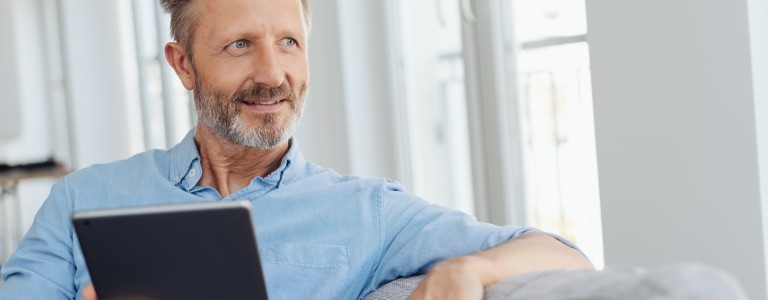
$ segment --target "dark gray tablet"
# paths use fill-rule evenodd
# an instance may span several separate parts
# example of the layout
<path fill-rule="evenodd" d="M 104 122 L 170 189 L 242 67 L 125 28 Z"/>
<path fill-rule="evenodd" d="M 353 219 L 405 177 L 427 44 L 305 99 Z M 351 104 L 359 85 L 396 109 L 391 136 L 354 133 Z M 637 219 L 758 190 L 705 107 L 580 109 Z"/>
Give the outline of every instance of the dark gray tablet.
<path fill-rule="evenodd" d="M 76 212 L 71 216 L 95 289 L 100 300 L 120 299 L 267 299 L 267 295 L 251 218 L 250 202 L 209 202 L 189 204 L 97 210 Z"/>

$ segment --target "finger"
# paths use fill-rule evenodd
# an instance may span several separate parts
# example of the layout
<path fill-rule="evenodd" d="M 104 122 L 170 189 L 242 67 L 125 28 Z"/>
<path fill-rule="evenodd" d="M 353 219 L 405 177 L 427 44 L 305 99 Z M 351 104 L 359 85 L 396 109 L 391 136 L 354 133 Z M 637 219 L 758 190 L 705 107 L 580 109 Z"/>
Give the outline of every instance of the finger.
<path fill-rule="evenodd" d="M 82 294 L 83 300 L 97 300 L 97 297 L 95 289 L 92 283 L 84 288 Z"/>
<path fill-rule="evenodd" d="M 425 298 L 424 293 L 425 295 L 424 286 L 423 284 L 420 284 L 411 294 L 408 298 L 408 300 L 421 300 Z"/>

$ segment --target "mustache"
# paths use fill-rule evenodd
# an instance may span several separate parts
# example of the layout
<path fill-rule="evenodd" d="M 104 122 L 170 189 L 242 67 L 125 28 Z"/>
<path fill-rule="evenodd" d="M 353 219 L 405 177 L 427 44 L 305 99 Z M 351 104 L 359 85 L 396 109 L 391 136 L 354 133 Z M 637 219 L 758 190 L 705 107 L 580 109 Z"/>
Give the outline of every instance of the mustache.
<path fill-rule="evenodd" d="M 272 99 L 276 98 L 281 99 L 285 99 L 292 103 L 295 103 L 298 97 L 296 94 L 287 84 L 284 83 L 277 87 L 270 87 L 262 85 L 257 85 L 239 90 L 230 98 L 231 102 L 238 103 L 250 99 Z"/>

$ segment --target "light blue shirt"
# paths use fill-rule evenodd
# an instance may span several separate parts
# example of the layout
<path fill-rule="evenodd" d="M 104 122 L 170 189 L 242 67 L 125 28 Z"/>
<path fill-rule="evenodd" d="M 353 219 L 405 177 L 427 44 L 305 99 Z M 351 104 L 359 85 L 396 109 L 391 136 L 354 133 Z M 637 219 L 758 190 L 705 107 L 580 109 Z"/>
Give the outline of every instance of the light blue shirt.
<path fill-rule="evenodd" d="M 1 272 L 5 282 L 0 288 L 0 299 L 79 299 L 81 290 L 91 282 L 70 218 L 72 212 L 87 209 L 188 202 L 249 200 L 253 207 L 253 216 L 268 292 L 271 299 L 354 299 L 362 297 L 388 281 L 428 271 L 431 266 L 444 259 L 476 252 L 499 244 L 534 229 L 509 226 L 499 227 L 478 222 L 471 216 L 428 203 L 404 191 L 402 186 L 392 181 L 345 176 L 306 161 L 294 141 L 279 168 L 264 178 L 256 177 L 247 187 L 224 198 L 214 188 L 197 186 L 201 173 L 200 157 L 195 144 L 192 130 L 179 145 L 167 151 L 153 150 L 122 161 L 90 167 L 69 175 L 58 182 L 38 213 L 30 230 Z"/>

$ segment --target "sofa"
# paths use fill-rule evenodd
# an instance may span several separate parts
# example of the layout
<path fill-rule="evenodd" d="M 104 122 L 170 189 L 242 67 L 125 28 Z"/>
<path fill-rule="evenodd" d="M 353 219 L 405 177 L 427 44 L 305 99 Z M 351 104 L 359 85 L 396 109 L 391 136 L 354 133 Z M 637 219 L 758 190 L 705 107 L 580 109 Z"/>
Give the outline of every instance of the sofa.
<path fill-rule="evenodd" d="M 748 299 L 738 282 L 728 273 L 717 268 L 697 263 L 687 263 L 647 268 L 629 267 L 608 267 L 601 271 L 583 270 L 555 270 L 529 273 L 514 277 L 485 288 L 485 300 L 513 300 L 534 299 L 538 300 L 561 299 L 576 299 L 683 300 L 721 300 L 725 299 L 734 300 Z M 406 299 L 421 281 L 423 275 L 398 279 L 384 285 L 364 298 L 364 300 L 381 300 Z"/>

